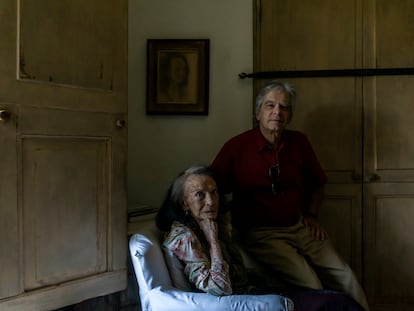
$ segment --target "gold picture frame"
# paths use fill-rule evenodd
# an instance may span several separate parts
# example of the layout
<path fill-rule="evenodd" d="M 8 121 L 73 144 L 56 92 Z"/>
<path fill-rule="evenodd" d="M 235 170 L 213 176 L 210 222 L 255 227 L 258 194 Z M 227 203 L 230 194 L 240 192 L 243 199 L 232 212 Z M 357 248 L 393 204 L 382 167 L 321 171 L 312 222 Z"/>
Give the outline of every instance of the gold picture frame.
<path fill-rule="evenodd" d="M 209 77 L 209 39 L 147 39 L 147 95 L 146 114 L 171 115 L 208 115 Z"/>

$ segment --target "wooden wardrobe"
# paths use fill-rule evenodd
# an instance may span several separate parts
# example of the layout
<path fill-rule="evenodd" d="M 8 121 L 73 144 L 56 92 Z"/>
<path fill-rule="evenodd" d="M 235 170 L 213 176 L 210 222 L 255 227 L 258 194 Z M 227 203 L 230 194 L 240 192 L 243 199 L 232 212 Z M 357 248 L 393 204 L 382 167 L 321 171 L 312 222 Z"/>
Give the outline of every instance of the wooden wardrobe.
<path fill-rule="evenodd" d="M 352 266 L 364 287 L 373 311 L 408 311 L 414 309 L 414 219 L 414 75 L 404 73 L 404 69 L 414 68 L 414 0 L 311 0 L 254 0 L 254 72 L 275 71 L 273 78 L 291 81 L 297 89 L 297 104 L 291 127 L 304 131 L 310 139 L 328 175 L 327 197 L 322 208 L 321 220 L 327 228 L 339 251 Z M 354 70 L 357 74 L 348 76 L 283 76 L 283 72 L 312 72 L 343 69 Z M 375 74 L 363 75 L 359 69 L 398 69 L 391 75 Z M 256 91 L 264 79 L 256 74 L 255 83 Z"/>

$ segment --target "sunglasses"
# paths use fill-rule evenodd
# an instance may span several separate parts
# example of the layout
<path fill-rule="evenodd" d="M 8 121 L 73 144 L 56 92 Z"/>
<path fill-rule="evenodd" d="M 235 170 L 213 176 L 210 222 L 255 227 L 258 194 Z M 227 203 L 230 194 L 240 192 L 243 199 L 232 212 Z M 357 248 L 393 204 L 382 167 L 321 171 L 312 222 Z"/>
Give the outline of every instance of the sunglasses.
<path fill-rule="evenodd" d="M 272 181 L 271 188 L 272 186 L 272 192 L 276 194 L 276 193 L 280 193 L 282 192 L 284 187 L 283 186 L 280 175 L 280 168 L 278 164 L 275 165 L 270 167 L 268 172 L 270 177 L 271 177 Z"/>

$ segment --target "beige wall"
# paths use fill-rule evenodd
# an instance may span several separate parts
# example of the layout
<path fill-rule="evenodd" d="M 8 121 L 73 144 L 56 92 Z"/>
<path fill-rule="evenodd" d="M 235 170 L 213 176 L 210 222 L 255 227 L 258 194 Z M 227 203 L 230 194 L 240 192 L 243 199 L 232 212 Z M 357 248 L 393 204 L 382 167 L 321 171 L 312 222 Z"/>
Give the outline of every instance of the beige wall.
<path fill-rule="evenodd" d="M 171 181 L 180 171 L 193 164 L 209 164 L 225 140 L 251 126 L 252 96 L 252 80 L 238 78 L 239 72 L 251 72 L 253 67 L 252 0 L 129 0 L 129 116 L 128 129 L 129 133 L 128 198 L 130 203 L 142 203 L 156 206 L 160 204 Z M 148 116 L 145 112 L 146 90 L 146 42 L 148 38 L 156 39 L 175 38 L 198 39 L 210 38 L 210 69 L 209 112 L 208 116 Z"/>

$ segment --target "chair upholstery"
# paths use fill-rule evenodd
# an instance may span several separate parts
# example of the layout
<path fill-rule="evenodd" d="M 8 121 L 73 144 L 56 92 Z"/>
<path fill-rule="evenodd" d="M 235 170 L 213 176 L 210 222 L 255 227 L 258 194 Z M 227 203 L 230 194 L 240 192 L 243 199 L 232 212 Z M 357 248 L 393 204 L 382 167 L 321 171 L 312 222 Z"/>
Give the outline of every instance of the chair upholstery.
<path fill-rule="evenodd" d="M 290 299 L 276 294 L 258 295 L 243 295 L 215 296 L 205 293 L 195 292 L 176 287 L 171 279 L 161 246 L 161 235 L 153 220 L 143 222 L 139 230 L 130 237 L 129 246 L 131 258 L 139 288 L 139 295 L 141 303 L 142 311 L 229 311 L 233 310 L 242 311 L 290 311 L 294 310 L 293 303 Z"/>

